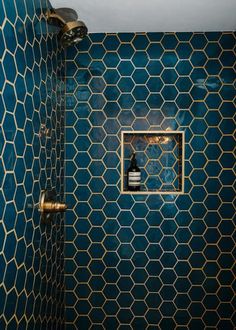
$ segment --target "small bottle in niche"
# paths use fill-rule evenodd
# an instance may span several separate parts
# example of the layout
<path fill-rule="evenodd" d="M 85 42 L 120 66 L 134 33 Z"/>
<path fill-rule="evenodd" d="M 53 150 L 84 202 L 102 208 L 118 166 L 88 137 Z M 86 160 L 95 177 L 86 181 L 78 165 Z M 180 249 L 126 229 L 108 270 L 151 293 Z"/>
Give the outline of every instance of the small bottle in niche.
<path fill-rule="evenodd" d="M 135 155 L 135 153 L 133 153 L 131 157 L 131 163 L 129 169 L 128 167 L 127 176 L 127 182 L 128 190 L 131 191 L 140 191 L 141 181 L 141 171 L 137 165 L 137 161 Z"/>

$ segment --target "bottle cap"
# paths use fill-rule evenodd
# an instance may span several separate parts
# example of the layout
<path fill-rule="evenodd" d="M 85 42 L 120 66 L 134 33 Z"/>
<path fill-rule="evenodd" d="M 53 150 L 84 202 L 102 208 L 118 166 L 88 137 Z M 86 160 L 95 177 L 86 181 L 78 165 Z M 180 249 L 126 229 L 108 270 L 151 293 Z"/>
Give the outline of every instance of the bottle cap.
<path fill-rule="evenodd" d="M 133 152 L 131 158 L 131 162 L 132 166 L 136 166 L 137 164 L 136 158 L 134 157 L 136 157 L 135 152 Z"/>

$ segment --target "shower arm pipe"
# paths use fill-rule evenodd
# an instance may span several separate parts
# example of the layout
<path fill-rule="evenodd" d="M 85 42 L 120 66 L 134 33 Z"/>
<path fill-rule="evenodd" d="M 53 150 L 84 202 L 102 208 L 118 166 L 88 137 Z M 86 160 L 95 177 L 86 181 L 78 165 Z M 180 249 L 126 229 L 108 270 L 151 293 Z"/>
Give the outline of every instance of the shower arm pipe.
<path fill-rule="evenodd" d="M 62 27 L 66 24 L 66 21 L 61 17 L 62 16 L 58 14 L 53 10 L 48 10 L 45 15 L 47 20 L 51 22 L 49 23 L 53 23 L 53 21 L 59 22 L 58 23 L 58 24 L 61 28 Z"/>

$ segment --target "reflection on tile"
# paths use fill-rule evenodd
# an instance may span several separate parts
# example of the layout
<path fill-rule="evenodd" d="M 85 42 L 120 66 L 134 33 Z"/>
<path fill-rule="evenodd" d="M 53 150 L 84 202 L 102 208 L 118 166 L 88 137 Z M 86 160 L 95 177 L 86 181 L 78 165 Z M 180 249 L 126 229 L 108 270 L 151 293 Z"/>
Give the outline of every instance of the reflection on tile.
<path fill-rule="evenodd" d="M 68 231 L 66 247 L 66 307 L 67 326 L 75 329 L 79 327 L 109 329 L 114 328 L 135 329 L 184 329 L 207 328 L 234 329 L 233 318 L 233 252 L 234 212 L 233 169 L 235 162 L 234 150 L 235 110 L 235 33 L 208 32 L 204 33 L 91 34 L 76 47 L 67 50 L 67 72 L 75 81 L 68 80 L 67 107 L 76 114 L 75 120 L 68 115 L 67 122 L 67 184 L 68 202 L 75 206 L 67 215 L 66 224 Z M 180 196 L 170 195 L 120 195 L 120 149 L 121 131 L 148 130 L 170 130 L 185 131 L 185 194 Z M 152 189 L 162 186 L 166 189 L 172 189 L 178 172 L 177 150 L 173 141 L 167 144 L 151 143 L 142 138 L 136 138 L 135 143 L 139 165 L 142 169 L 143 182 Z M 132 137 L 128 138 L 125 149 L 126 169 L 133 149 Z M 78 87 L 86 90 L 86 99 L 78 101 L 73 96 Z M 8 85 L 7 92 L 12 92 Z"/>

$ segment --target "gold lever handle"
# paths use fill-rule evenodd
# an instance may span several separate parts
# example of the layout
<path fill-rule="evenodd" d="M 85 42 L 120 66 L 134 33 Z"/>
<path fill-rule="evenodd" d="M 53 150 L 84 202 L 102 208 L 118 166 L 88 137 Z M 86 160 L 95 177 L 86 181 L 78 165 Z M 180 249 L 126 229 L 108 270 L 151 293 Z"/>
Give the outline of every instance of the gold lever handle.
<path fill-rule="evenodd" d="M 65 212 L 67 208 L 67 205 L 64 203 L 55 202 L 51 201 L 47 201 L 49 202 L 44 202 L 44 203 L 40 205 L 40 211 L 46 213 L 52 213 L 61 212 Z"/>
<path fill-rule="evenodd" d="M 50 213 L 65 212 L 68 207 L 67 206 L 65 203 L 56 202 L 52 200 L 46 200 L 46 191 L 43 191 L 40 200 L 39 207 L 39 211 L 42 213 Z"/>

